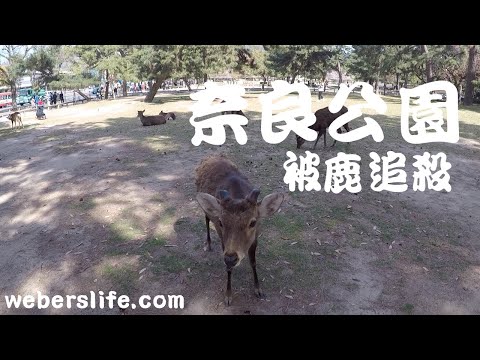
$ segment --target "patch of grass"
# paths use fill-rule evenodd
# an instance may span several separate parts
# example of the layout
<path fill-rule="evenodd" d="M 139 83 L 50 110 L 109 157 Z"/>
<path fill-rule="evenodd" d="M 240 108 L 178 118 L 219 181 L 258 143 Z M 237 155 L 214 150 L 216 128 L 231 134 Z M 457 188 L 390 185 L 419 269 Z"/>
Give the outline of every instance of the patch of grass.
<path fill-rule="evenodd" d="M 344 222 L 346 219 L 351 213 L 345 208 L 347 207 L 336 206 L 334 206 L 330 208 L 331 218 L 336 220 L 340 222 Z"/>
<path fill-rule="evenodd" d="M 335 229 L 338 223 L 339 222 L 335 219 L 330 218 L 326 218 L 322 220 L 325 224 L 326 229 L 331 230 Z"/>
<path fill-rule="evenodd" d="M 304 244 L 299 242 L 299 243 L 292 245 L 290 241 L 281 240 L 283 241 L 279 241 L 271 242 L 265 247 L 267 248 L 266 261 L 273 261 L 275 262 L 284 260 L 288 262 L 297 268 L 304 268 L 306 264 L 305 258 L 308 252 Z"/>
<path fill-rule="evenodd" d="M 188 232 L 193 233 L 200 234 L 203 232 L 207 233 L 206 232 L 205 221 L 202 216 L 202 219 L 198 218 L 195 220 L 191 218 L 178 218 L 174 225 L 176 233 L 177 232 Z"/>
<path fill-rule="evenodd" d="M 281 237 L 291 239 L 299 239 L 303 231 L 304 225 L 302 217 L 298 215 L 277 214 L 270 219 L 265 221 L 265 227 L 276 231 L 281 234 Z"/>
<path fill-rule="evenodd" d="M 144 250 L 149 251 L 153 250 L 159 247 L 163 247 L 167 242 L 165 238 L 164 238 L 162 234 L 155 234 L 152 238 L 148 239 L 143 246 Z"/>
<path fill-rule="evenodd" d="M 96 206 L 96 203 L 94 199 L 90 197 L 86 197 L 81 201 L 79 200 L 75 201 L 71 204 L 72 208 L 81 211 L 88 211 L 92 209 Z"/>
<path fill-rule="evenodd" d="M 137 238 L 142 235 L 142 232 L 133 224 L 128 220 L 124 220 L 115 222 L 110 225 L 110 229 L 111 233 L 110 240 L 113 242 L 123 242 L 131 240 Z"/>
<path fill-rule="evenodd" d="M 176 210 L 176 208 L 172 206 L 170 206 L 164 210 L 163 217 L 167 217 L 171 218 L 175 216 Z"/>
<path fill-rule="evenodd" d="M 133 270 L 131 266 L 115 266 L 107 265 L 103 270 L 103 274 L 106 278 L 112 282 L 114 289 L 118 292 L 126 294 L 131 293 L 135 288 L 136 271 Z"/>
<path fill-rule="evenodd" d="M 10 127 L 3 129 L 0 130 L 0 139 L 5 139 L 21 135 L 25 130 L 31 129 L 35 127 L 35 125 L 25 125 L 23 129 L 21 128 L 12 130 Z"/>
<path fill-rule="evenodd" d="M 416 228 L 413 222 L 405 221 L 404 220 L 401 224 L 400 229 L 400 234 L 401 234 L 408 237 L 416 237 L 418 234 L 416 230 Z"/>
<path fill-rule="evenodd" d="M 163 96 L 157 96 L 153 99 L 152 103 L 155 104 L 163 104 L 171 102 L 175 102 L 184 100 L 185 101 L 191 100 L 190 95 L 189 93 L 183 95 Z"/>
<path fill-rule="evenodd" d="M 62 139 L 58 136 L 54 135 L 46 135 L 48 136 L 44 136 L 40 137 L 40 141 L 44 142 L 57 141 L 61 140 Z"/>
<path fill-rule="evenodd" d="M 414 311 L 414 305 L 409 303 L 407 303 L 402 306 L 401 311 L 409 315 L 412 315 Z"/>
<path fill-rule="evenodd" d="M 380 236 L 379 236 L 383 241 L 387 242 L 391 242 L 393 238 L 393 234 L 391 228 L 392 230 L 392 225 L 391 225 L 384 223 L 380 222 L 382 223 L 376 225 L 378 230 L 380 231 Z M 374 235 L 376 235 L 376 233 L 377 232 L 373 231 Z M 377 224 L 379 221 L 380 220 L 377 220 Z"/>
<path fill-rule="evenodd" d="M 164 272 L 173 273 L 179 273 L 182 271 L 186 271 L 188 267 L 192 266 L 190 261 L 184 256 L 176 254 L 167 254 L 162 256 L 157 260 L 155 262 L 152 268 L 152 272 L 157 275 L 158 275 Z"/>

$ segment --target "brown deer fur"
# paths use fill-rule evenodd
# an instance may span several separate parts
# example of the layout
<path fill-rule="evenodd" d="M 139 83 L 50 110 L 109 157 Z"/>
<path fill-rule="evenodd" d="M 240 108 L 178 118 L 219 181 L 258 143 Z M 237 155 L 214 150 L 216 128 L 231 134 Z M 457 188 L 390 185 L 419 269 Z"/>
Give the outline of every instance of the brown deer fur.
<path fill-rule="evenodd" d="M 15 112 L 11 114 L 6 117 L 11 121 L 12 125 L 12 129 L 14 128 L 14 124 L 15 122 L 15 127 L 19 126 L 17 123 L 22 125 L 22 129 L 24 127 L 23 122 L 21 118 L 21 116 L 19 112 Z"/>
<path fill-rule="evenodd" d="M 165 124 L 166 122 L 166 117 L 161 115 L 149 116 L 145 116 L 143 115 L 145 111 L 145 110 L 141 111 L 138 111 L 138 115 L 137 116 L 140 120 L 143 126 L 148 126 Z"/>
<path fill-rule="evenodd" d="M 326 147 L 326 131 L 333 121 L 348 111 L 348 110 L 344 105 L 339 112 L 335 113 L 331 113 L 327 107 L 320 109 L 315 112 L 316 122 L 308 128 L 317 131 L 318 135 L 313 148 L 314 150 L 321 136 L 324 135 L 324 147 Z M 300 149 L 302 145 L 306 140 L 298 135 L 296 136 L 297 144 L 297 149 Z M 348 123 L 343 126 L 347 132 L 351 130 L 349 129 Z M 341 134 L 341 129 L 338 129 L 337 132 Z M 333 147 L 336 143 L 336 139 L 332 145 Z"/>
<path fill-rule="evenodd" d="M 242 259 L 248 254 L 254 277 L 255 292 L 258 297 L 262 297 L 257 275 L 255 257 L 260 220 L 275 213 L 282 203 L 284 198 L 283 194 L 275 193 L 266 196 L 261 202 L 257 201 L 260 191 L 254 188 L 247 178 L 240 171 L 235 164 L 223 155 L 217 155 L 208 157 L 202 161 L 196 170 L 197 199 L 202 209 L 204 210 L 207 230 L 207 249 L 211 252 L 211 244 L 209 223 L 212 221 L 220 239 L 227 272 L 227 279 L 226 304 L 231 305 L 231 273 L 233 268 L 239 265 Z"/>
<path fill-rule="evenodd" d="M 165 120 L 175 120 L 176 118 L 176 117 L 175 113 L 171 112 L 164 113 L 166 112 L 161 111 L 159 115 L 163 116 L 167 119 Z"/>

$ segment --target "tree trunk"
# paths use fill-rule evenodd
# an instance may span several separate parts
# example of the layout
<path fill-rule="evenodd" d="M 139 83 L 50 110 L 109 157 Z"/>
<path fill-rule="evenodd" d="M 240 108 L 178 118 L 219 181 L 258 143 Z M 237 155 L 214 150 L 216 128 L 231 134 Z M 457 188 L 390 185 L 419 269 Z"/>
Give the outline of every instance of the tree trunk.
<path fill-rule="evenodd" d="M 105 77 L 106 81 L 105 86 L 105 100 L 109 99 L 108 98 L 109 92 L 109 80 L 108 82 L 109 77 L 109 73 L 108 69 L 106 70 L 105 71 Z"/>
<path fill-rule="evenodd" d="M 187 87 L 189 92 L 191 91 L 191 87 L 189 82 L 187 78 L 183 78 L 183 80 L 185 83 Z"/>
<path fill-rule="evenodd" d="M 127 95 L 127 83 L 125 79 L 122 81 L 122 85 L 123 97 L 126 97 Z"/>
<path fill-rule="evenodd" d="M 148 92 L 144 100 L 144 102 L 152 102 L 158 90 L 161 86 L 165 79 L 158 77 L 157 77 Z"/>
<path fill-rule="evenodd" d="M 396 86 L 395 90 L 397 91 L 399 90 L 399 86 L 400 74 L 398 73 L 396 73 Z"/>
<path fill-rule="evenodd" d="M 408 73 L 406 73 L 404 74 L 405 80 L 404 87 L 407 88 L 408 86 Z"/>
<path fill-rule="evenodd" d="M 433 69 L 432 60 L 429 56 L 428 53 L 428 49 L 427 45 L 421 45 L 422 49 L 422 50 L 426 56 L 426 73 L 427 83 L 433 81 Z"/>
<path fill-rule="evenodd" d="M 339 61 L 337 61 L 337 70 L 339 78 L 338 86 L 339 85 L 343 83 L 343 78 L 342 73 L 341 66 Z"/>
<path fill-rule="evenodd" d="M 204 82 L 205 84 L 208 80 L 208 75 L 206 74 L 204 74 L 204 80 L 203 78 Z"/>
<path fill-rule="evenodd" d="M 12 110 L 17 110 L 17 104 L 16 100 L 17 96 L 17 90 L 16 85 L 11 85 L 10 88 L 12 100 Z"/>
<path fill-rule="evenodd" d="M 376 74 L 375 83 L 375 92 L 378 96 L 379 90 L 378 86 L 379 78 L 379 73 Z"/>
<path fill-rule="evenodd" d="M 460 84 L 457 86 L 458 92 L 458 102 L 460 105 L 461 101 L 461 97 L 462 89 L 463 89 L 462 84 Z"/>
<path fill-rule="evenodd" d="M 294 74 L 291 79 L 291 82 L 289 83 L 294 84 L 295 80 L 297 75 L 295 74 Z"/>
<path fill-rule="evenodd" d="M 464 101 L 464 105 L 468 106 L 473 104 L 473 100 L 474 90 L 473 81 L 475 80 L 476 66 L 476 62 L 477 52 L 476 45 L 470 45 L 468 61 L 466 77 L 466 81 Z"/>

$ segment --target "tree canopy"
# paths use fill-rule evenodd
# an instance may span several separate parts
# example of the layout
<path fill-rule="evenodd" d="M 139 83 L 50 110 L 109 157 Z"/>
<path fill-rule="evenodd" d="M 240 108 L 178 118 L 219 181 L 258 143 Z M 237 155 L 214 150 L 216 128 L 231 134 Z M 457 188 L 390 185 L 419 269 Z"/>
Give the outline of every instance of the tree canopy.
<path fill-rule="evenodd" d="M 479 85 L 480 63 L 478 59 L 478 45 L 270 45 L 257 46 L 235 45 L 46 45 L 29 47 L 17 45 L 2 45 L 0 49 L 0 83 L 9 87 L 14 95 L 20 79 L 27 75 L 31 76 L 35 87 L 79 88 L 104 82 L 108 98 L 108 85 L 121 79 L 126 93 L 126 81 L 149 81 L 149 91 L 145 98 L 147 102 L 152 101 L 161 85 L 169 79 L 182 79 L 189 88 L 192 81 L 201 83 L 215 76 L 259 76 L 265 83 L 269 77 L 282 78 L 292 83 L 301 78 L 325 80 L 329 71 L 337 72 L 340 83 L 346 73 L 360 81 L 366 81 L 378 88 L 379 83 L 393 84 L 397 87 L 415 85 L 437 80 L 451 81 L 462 93 L 465 89 L 465 103 L 470 104 Z"/>

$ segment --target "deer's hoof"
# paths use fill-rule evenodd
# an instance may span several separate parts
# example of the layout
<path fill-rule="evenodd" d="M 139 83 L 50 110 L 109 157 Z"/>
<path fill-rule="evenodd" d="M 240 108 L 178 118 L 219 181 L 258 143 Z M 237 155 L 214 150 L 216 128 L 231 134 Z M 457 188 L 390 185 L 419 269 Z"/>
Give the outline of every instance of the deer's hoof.
<path fill-rule="evenodd" d="M 255 296 L 260 299 L 265 299 L 265 295 L 262 291 L 262 290 L 258 288 L 256 289 L 255 290 Z"/>
<path fill-rule="evenodd" d="M 212 248 L 210 244 L 208 244 L 204 247 L 204 251 L 206 252 L 209 251 L 207 252 L 212 252 Z"/>
<path fill-rule="evenodd" d="M 232 302 L 232 299 L 231 295 L 226 295 L 225 298 L 225 304 L 226 306 L 230 306 Z"/>

